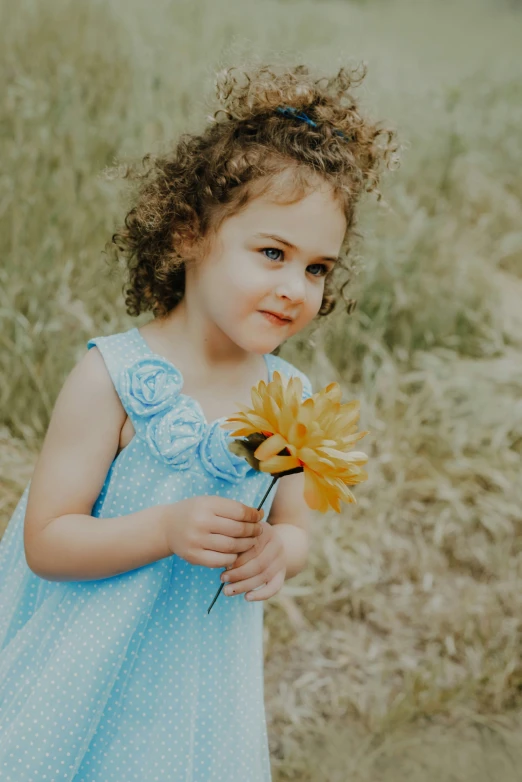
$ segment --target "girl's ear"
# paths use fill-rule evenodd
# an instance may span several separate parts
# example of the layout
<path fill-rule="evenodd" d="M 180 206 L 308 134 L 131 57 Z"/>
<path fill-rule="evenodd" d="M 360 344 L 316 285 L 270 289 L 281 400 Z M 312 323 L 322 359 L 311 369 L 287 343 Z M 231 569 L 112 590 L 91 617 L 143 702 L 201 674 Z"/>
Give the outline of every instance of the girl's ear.
<path fill-rule="evenodd" d="M 201 236 L 193 231 L 188 231 L 181 239 L 181 245 L 176 245 L 177 248 L 182 247 L 183 257 L 189 265 L 196 265 L 202 262 L 204 258 L 208 255 L 212 246 L 213 236 L 210 230 L 206 236 Z"/>
<path fill-rule="evenodd" d="M 189 262 L 194 260 L 198 257 L 201 241 L 198 237 L 196 230 L 190 226 L 184 226 L 182 230 L 176 230 L 172 236 L 172 246 L 176 253 Z"/>

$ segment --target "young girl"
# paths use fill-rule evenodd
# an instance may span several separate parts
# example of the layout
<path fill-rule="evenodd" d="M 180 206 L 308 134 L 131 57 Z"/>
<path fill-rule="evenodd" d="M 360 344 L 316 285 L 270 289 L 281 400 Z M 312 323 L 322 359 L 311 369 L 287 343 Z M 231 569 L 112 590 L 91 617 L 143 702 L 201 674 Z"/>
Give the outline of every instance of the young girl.
<path fill-rule="evenodd" d="M 391 131 L 385 146 L 375 144 L 382 130 L 361 116 L 349 89 L 355 77 L 343 69 L 332 79 L 315 79 L 302 67 L 222 71 L 217 78 L 218 111 L 201 134 L 183 135 L 173 152 L 153 160 L 140 180 L 135 203 L 112 242 L 128 261 L 129 279 L 125 300 L 130 316 L 151 309 L 155 317 L 144 326 L 88 340 L 88 350 L 70 374 L 59 394 L 36 468 L 12 516 L 0 546 L 0 779 L 4 782 L 266 782 L 271 779 L 263 695 L 262 604 L 306 565 L 309 513 L 303 501 L 303 473 L 281 478 L 260 512 L 256 510 L 272 479 L 229 451 L 230 433 L 219 426 L 243 404 L 251 405 L 251 387 L 277 371 L 303 379 L 303 399 L 313 393 L 308 376 L 273 352 L 285 341 L 334 306 L 354 217 L 354 209 L 362 191 L 376 189 L 378 163 L 393 152 Z M 207 610 L 223 579 L 229 584 L 209 614 Z"/>

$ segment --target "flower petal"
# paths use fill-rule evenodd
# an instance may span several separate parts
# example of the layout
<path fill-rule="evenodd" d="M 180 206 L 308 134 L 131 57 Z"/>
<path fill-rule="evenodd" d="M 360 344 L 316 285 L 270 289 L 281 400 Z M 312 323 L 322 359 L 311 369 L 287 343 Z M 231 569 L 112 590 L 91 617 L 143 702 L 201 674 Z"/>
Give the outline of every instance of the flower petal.
<path fill-rule="evenodd" d="M 351 451 L 347 452 L 332 448 L 326 447 L 321 447 L 320 451 L 327 455 L 342 462 L 354 462 L 363 464 L 368 461 L 368 456 L 363 452 Z"/>
<path fill-rule="evenodd" d="M 324 513 L 327 508 L 327 502 L 325 508 L 325 501 L 320 481 L 317 475 L 305 465 L 304 470 L 304 498 L 309 507 L 313 510 L 317 510 Z"/>
<path fill-rule="evenodd" d="M 300 463 L 298 459 L 292 456 L 274 456 L 270 458 L 262 461 L 261 460 L 259 469 L 263 472 L 275 473 L 292 469 L 299 467 Z"/>
<path fill-rule="evenodd" d="M 254 453 L 254 456 L 261 461 L 266 460 L 277 454 L 287 446 L 287 442 L 281 434 L 275 434 L 268 438 L 258 447 Z"/>
<path fill-rule="evenodd" d="M 270 423 L 264 418 L 257 415 L 253 413 L 241 416 L 230 416 L 226 421 L 232 421 L 236 420 L 250 425 L 256 427 L 256 431 L 270 430 L 271 426 Z"/>

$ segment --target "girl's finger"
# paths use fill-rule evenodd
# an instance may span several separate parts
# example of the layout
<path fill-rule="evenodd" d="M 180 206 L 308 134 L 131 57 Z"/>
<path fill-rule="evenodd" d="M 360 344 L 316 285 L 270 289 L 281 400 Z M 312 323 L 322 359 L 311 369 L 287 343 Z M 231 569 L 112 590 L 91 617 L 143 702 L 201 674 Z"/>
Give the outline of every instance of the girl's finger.
<path fill-rule="evenodd" d="M 225 588 L 225 594 L 229 595 L 243 593 L 267 583 L 273 577 L 274 571 L 274 567 L 270 567 L 266 568 L 263 568 L 262 571 L 249 578 L 239 580 L 228 584 Z M 228 573 L 227 575 L 227 582 L 228 580 Z"/>
<path fill-rule="evenodd" d="M 234 583 L 254 577 L 265 571 L 270 563 L 269 556 L 264 551 L 256 556 L 252 555 L 248 561 L 243 560 L 243 556 L 246 557 L 249 552 L 245 552 L 243 555 L 239 555 L 232 569 L 226 571 L 225 578 L 226 582 Z"/>
<path fill-rule="evenodd" d="M 205 542 L 205 548 L 208 550 L 224 553 L 240 553 L 245 552 L 251 548 L 255 542 L 256 538 L 234 538 L 214 533 L 210 533 Z"/>
<path fill-rule="evenodd" d="M 244 598 L 251 602 L 268 599 L 278 593 L 283 585 L 285 580 L 284 571 L 278 571 L 273 578 L 268 581 L 264 586 L 252 592 L 248 592 Z"/>
<path fill-rule="evenodd" d="M 237 558 L 237 554 L 226 554 L 208 550 L 202 550 L 198 552 L 197 564 L 199 564 L 211 568 L 222 568 L 232 566 Z"/>
<path fill-rule="evenodd" d="M 262 550 L 257 540 L 256 540 L 254 544 L 246 551 L 239 554 L 235 563 L 234 564 L 234 570 L 238 568 L 259 556 Z"/>

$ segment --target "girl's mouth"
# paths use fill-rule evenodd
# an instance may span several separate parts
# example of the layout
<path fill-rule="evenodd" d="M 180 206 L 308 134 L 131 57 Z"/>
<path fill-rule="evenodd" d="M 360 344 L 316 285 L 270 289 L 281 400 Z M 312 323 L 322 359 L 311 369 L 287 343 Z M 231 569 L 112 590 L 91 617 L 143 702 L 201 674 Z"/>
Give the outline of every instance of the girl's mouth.
<path fill-rule="evenodd" d="M 263 316 L 272 323 L 276 325 L 285 325 L 291 322 L 289 319 L 284 319 L 277 316 L 273 314 L 263 311 L 259 311 Z"/>

